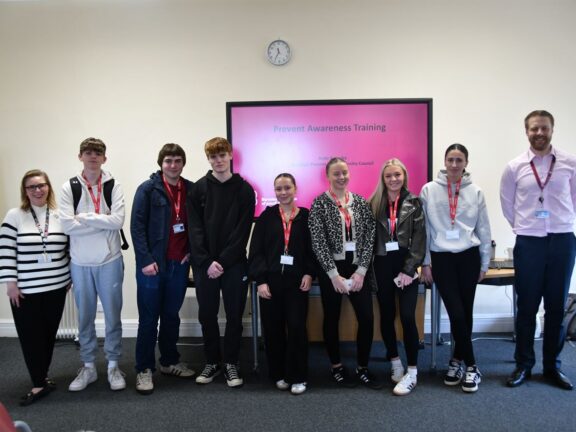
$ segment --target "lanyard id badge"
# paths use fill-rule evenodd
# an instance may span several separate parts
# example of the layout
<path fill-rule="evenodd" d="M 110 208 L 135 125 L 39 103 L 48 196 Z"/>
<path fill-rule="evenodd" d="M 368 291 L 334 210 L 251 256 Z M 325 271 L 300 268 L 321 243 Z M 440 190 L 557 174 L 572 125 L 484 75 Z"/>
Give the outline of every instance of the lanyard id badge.
<path fill-rule="evenodd" d="M 185 231 L 185 225 L 182 223 L 177 223 L 173 225 L 173 230 L 174 234 L 176 234 L 181 233 Z"/>
<path fill-rule="evenodd" d="M 398 251 L 399 249 L 399 245 L 397 241 L 392 241 L 394 242 L 389 242 L 385 243 L 386 252 Z"/>
<path fill-rule="evenodd" d="M 294 263 L 294 257 L 290 255 L 286 254 L 284 254 L 280 256 L 280 264 L 292 266 Z"/>
<path fill-rule="evenodd" d="M 446 230 L 446 240 L 459 240 L 460 236 L 460 230 L 458 229 L 453 229 L 455 228 Z"/>

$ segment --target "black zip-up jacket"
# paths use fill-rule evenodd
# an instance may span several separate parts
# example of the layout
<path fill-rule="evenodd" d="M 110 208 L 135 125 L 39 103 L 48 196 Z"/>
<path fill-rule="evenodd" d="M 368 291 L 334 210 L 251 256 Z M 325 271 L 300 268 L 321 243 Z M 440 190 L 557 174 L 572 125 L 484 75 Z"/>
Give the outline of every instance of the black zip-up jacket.
<path fill-rule="evenodd" d="M 396 229 L 396 233 L 399 247 L 408 250 L 405 260 L 402 272 L 410 276 L 414 275 L 417 269 L 422 263 L 424 259 L 426 251 L 426 233 L 424 213 L 419 198 L 407 192 L 403 192 L 401 202 Z M 385 243 L 391 241 L 388 224 L 388 217 L 386 208 L 381 208 L 377 215 L 375 251 L 377 255 L 386 255 Z M 387 206 L 387 202 L 383 201 L 383 206 Z"/>
<path fill-rule="evenodd" d="M 190 197 L 191 203 L 188 215 L 188 228 L 191 252 L 191 260 L 193 265 L 203 268 L 207 267 L 214 261 L 220 263 L 225 269 L 240 262 L 246 262 L 246 248 L 254 216 L 255 204 L 255 196 L 253 188 L 239 174 L 234 174 L 226 182 L 221 182 L 213 176 L 210 170 L 206 175 L 197 181 Z"/>
<path fill-rule="evenodd" d="M 259 218 L 255 225 L 250 244 L 249 265 L 251 278 L 256 281 L 258 285 L 269 282 L 268 275 L 272 273 L 281 273 L 300 279 L 305 275 L 315 277 L 316 273 L 315 259 L 312 249 L 308 222 L 309 210 L 300 207 L 300 211 L 295 217 L 292 223 L 288 249 L 288 254 L 294 257 L 293 265 L 280 265 L 280 258 L 284 251 L 284 232 L 278 204 L 266 208 Z"/>

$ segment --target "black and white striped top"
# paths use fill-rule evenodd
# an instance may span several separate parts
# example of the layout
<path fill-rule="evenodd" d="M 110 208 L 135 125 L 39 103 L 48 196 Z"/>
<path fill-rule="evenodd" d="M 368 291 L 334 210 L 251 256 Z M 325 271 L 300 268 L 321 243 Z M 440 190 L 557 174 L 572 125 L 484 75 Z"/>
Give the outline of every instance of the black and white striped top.
<path fill-rule="evenodd" d="M 51 210 L 49 216 L 49 223 L 48 236 L 46 240 L 46 252 L 50 258 L 47 263 L 42 258 L 44 250 L 41 236 L 30 211 L 26 211 L 16 208 L 9 210 L 0 228 L 0 283 L 17 281 L 18 288 L 25 294 L 30 294 L 54 290 L 65 287 L 71 282 L 69 266 L 68 239 L 61 227 L 57 210 Z M 33 207 L 43 231 L 46 214 L 46 206 L 42 207 Z"/>

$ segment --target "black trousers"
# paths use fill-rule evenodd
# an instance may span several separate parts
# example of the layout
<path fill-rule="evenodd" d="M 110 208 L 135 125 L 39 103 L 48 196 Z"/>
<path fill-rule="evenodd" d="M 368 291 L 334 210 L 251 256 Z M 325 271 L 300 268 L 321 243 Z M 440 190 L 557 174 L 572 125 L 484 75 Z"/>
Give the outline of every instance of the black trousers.
<path fill-rule="evenodd" d="M 194 268 L 194 278 L 196 286 L 196 292 L 199 309 L 198 316 L 202 329 L 204 344 L 204 349 L 207 363 L 214 364 L 222 361 L 233 364 L 238 364 L 243 329 L 242 319 L 246 302 L 248 289 L 246 263 L 242 262 L 225 269 L 224 274 L 216 279 L 209 279 L 206 273 L 207 268 Z M 218 314 L 220 306 L 220 291 L 222 295 L 226 317 L 225 333 L 222 353 L 220 346 L 220 332 L 218 322 Z"/>
<path fill-rule="evenodd" d="M 475 247 L 458 253 L 444 252 L 431 252 L 433 277 L 450 319 L 451 331 L 455 342 L 453 357 L 459 360 L 463 360 L 468 367 L 476 364 L 471 337 L 473 325 L 473 310 L 476 288 L 481 267 L 479 248 Z"/>
<path fill-rule="evenodd" d="M 543 347 L 543 366 L 545 370 L 554 370 L 562 367 L 559 357 L 564 345 L 566 330 L 563 325 L 564 307 L 569 289 L 576 256 L 576 239 L 573 233 L 549 234 L 545 237 L 517 236 L 514 251 L 515 277 L 515 286 L 517 295 L 516 344 L 515 359 L 518 366 L 524 368 L 531 369 L 535 363 L 534 343 L 535 321 L 541 300 L 544 299 L 545 319 Z"/>
<path fill-rule="evenodd" d="M 319 282 L 324 315 L 323 326 L 323 336 L 330 360 L 333 365 L 341 362 L 339 332 L 339 323 L 341 310 L 342 294 L 336 292 L 329 277 L 323 272 L 319 273 Z M 353 307 L 358 324 L 356 343 L 357 347 L 357 364 L 364 367 L 368 365 L 373 336 L 373 317 L 372 294 L 365 281 L 363 288 L 357 292 L 351 292 L 348 296 Z M 336 266 L 341 277 L 348 278 L 354 273 L 358 266 L 351 264 L 351 257 L 347 257 L 347 261 L 336 261 Z"/>
<path fill-rule="evenodd" d="M 26 298 L 20 299 L 20 307 L 11 306 L 14 321 L 26 364 L 34 387 L 44 387 L 51 362 L 58 328 L 64 308 L 67 290 L 63 288 L 56 290 L 32 294 L 24 294 Z"/>
<path fill-rule="evenodd" d="M 276 381 L 283 379 L 289 383 L 301 383 L 307 381 L 308 369 L 308 344 L 306 323 L 308 308 L 308 292 L 304 292 L 299 289 L 302 278 L 288 277 L 277 274 L 270 274 L 268 283 L 271 294 L 271 299 L 260 298 L 260 308 L 270 379 Z"/>
<path fill-rule="evenodd" d="M 419 348 L 419 336 L 415 316 L 418 294 L 418 282 L 416 281 L 402 289 L 398 288 L 393 280 L 401 272 L 404 260 L 401 252 L 392 252 L 385 256 L 375 256 L 374 269 L 378 287 L 377 295 L 380 311 L 380 324 L 383 340 L 387 350 L 388 357 L 394 358 L 399 356 L 398 352 L 397 339 L 394 323 L 396 314 L 396 297 L 398 297 L 399 313 L 403 331 L 403 337 L 408 366 L 416 366 Z"/>

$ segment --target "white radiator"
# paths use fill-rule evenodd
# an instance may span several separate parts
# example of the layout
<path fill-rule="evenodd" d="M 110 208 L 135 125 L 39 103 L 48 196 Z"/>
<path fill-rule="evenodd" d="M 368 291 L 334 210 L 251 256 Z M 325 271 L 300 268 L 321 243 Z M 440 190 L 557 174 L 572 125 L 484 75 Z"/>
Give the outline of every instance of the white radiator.
<path fill-rule="evenodd" d="M 57 339 L 76 340 L 78 336 L 78 315 L 74 297 L 73 288 L 67 291 L 66 300 L 63 313 L 57 333 Z"/>

